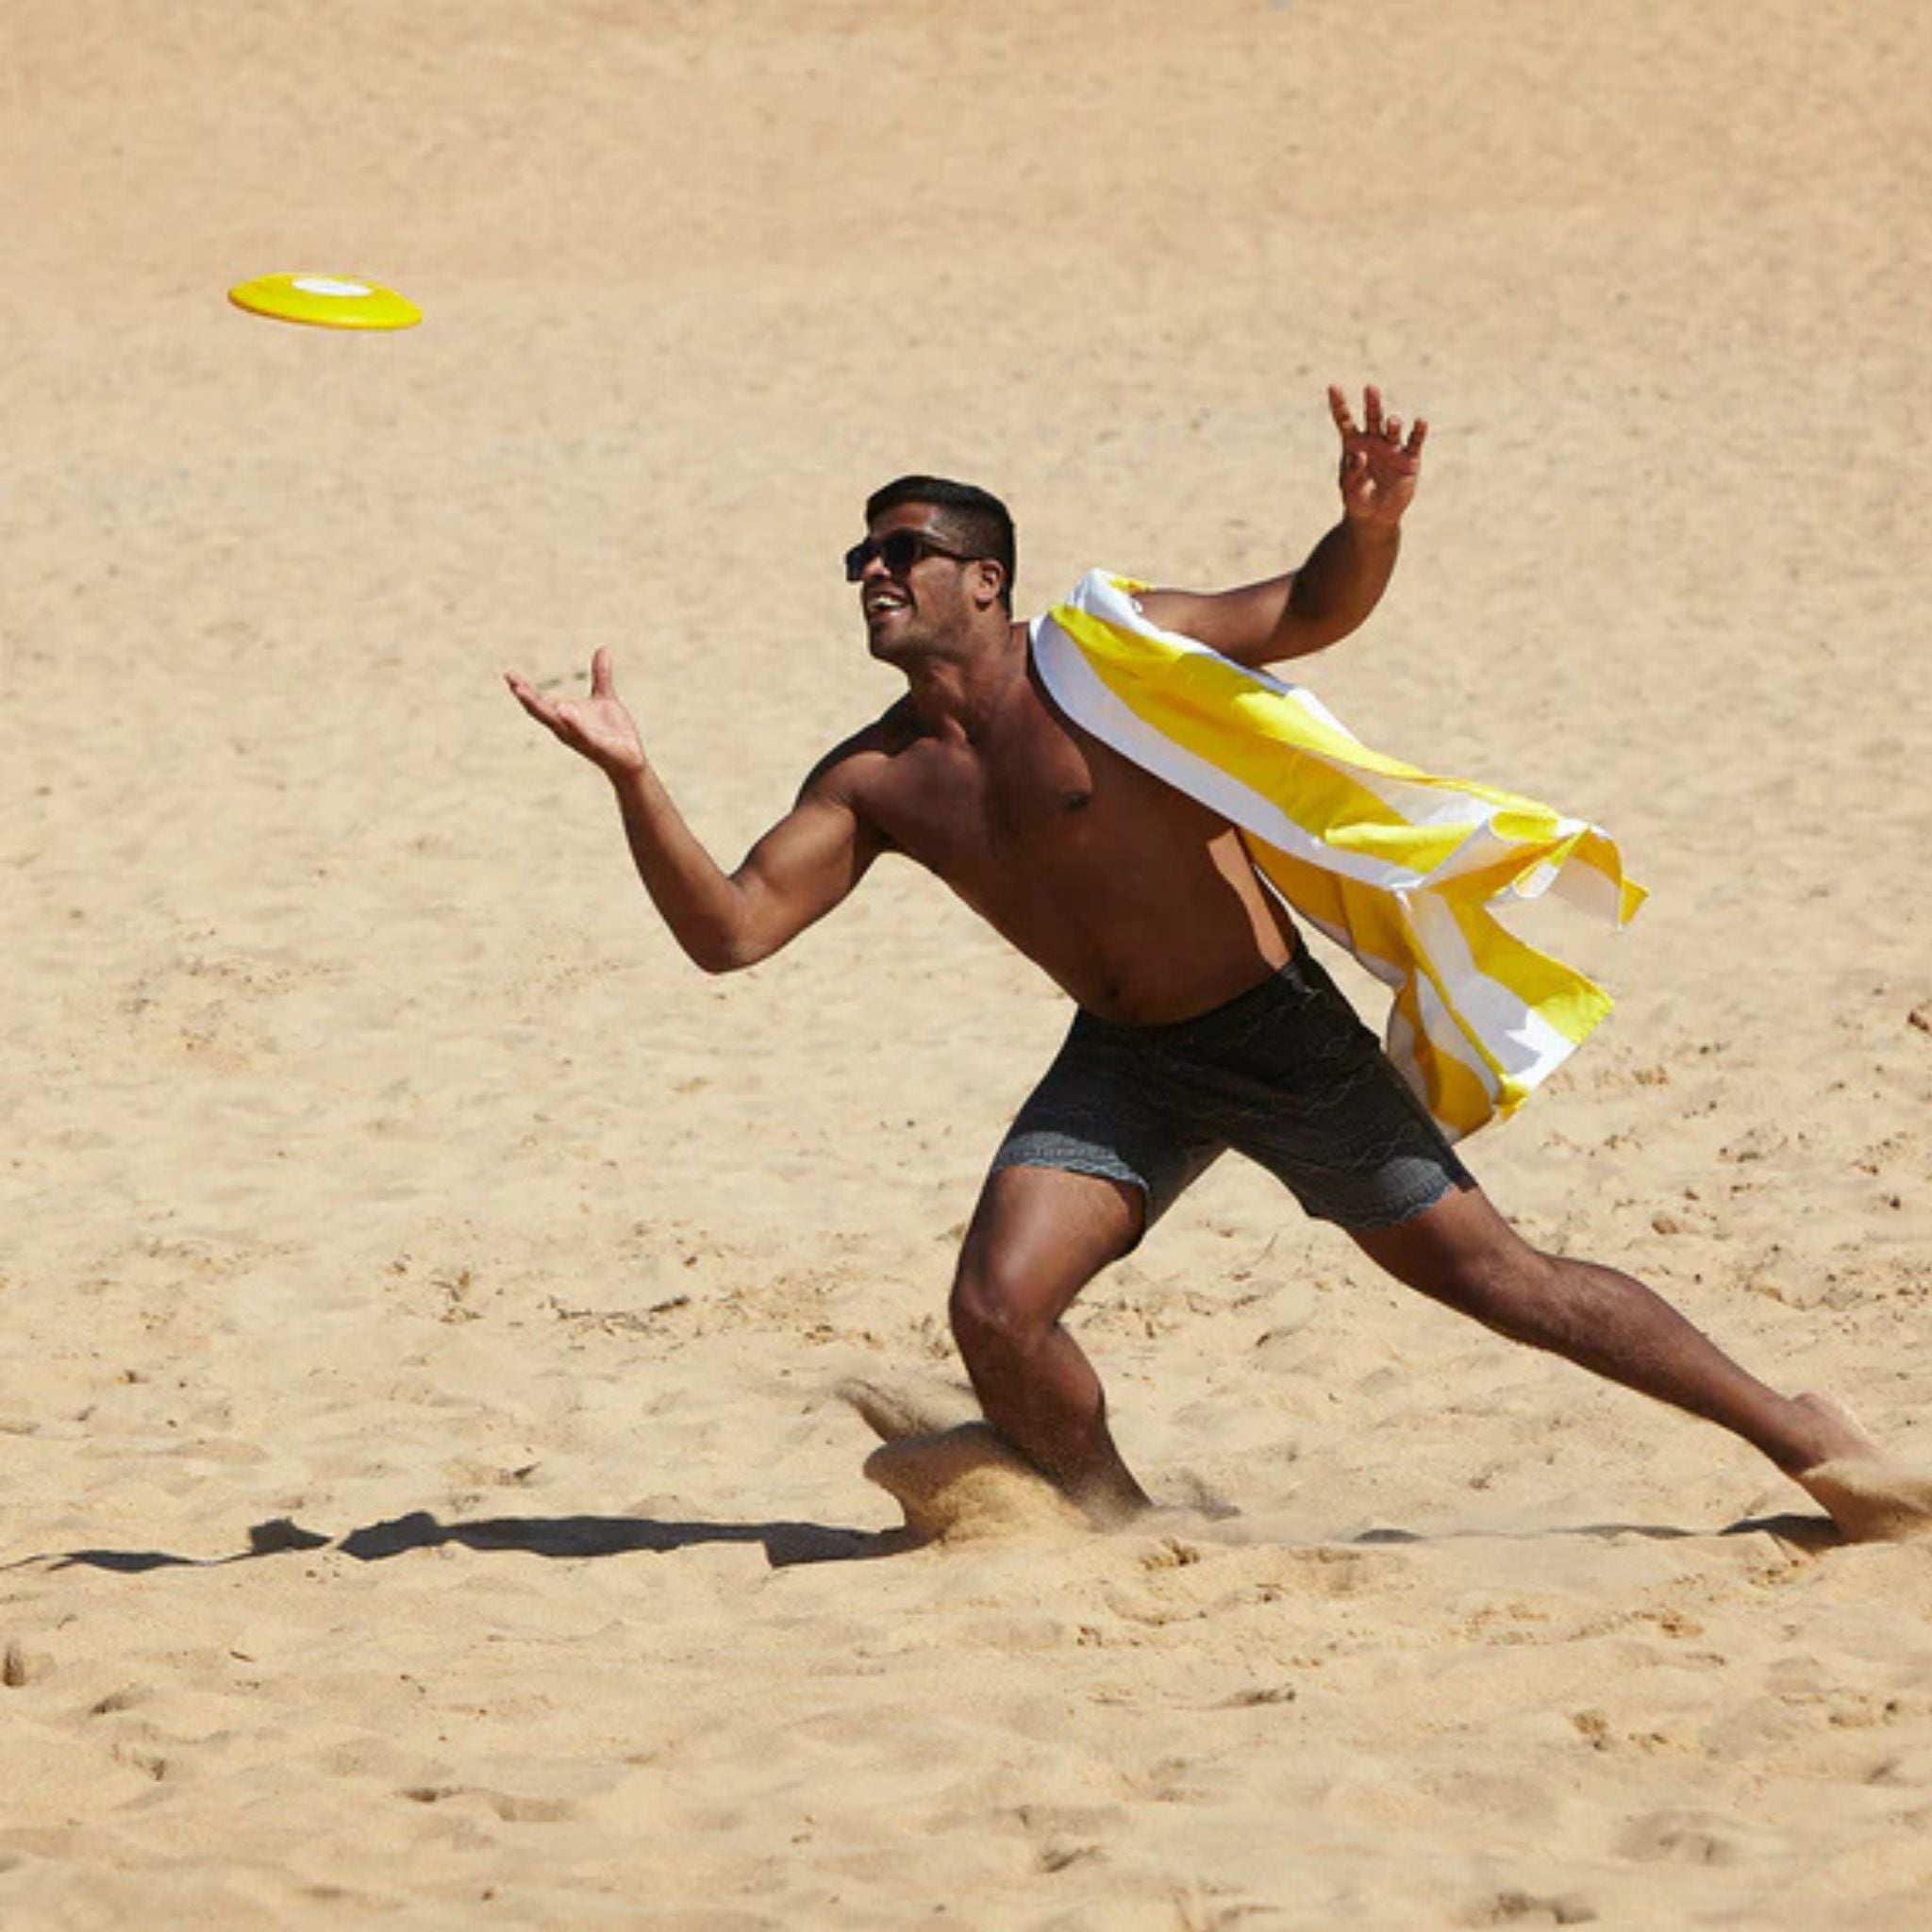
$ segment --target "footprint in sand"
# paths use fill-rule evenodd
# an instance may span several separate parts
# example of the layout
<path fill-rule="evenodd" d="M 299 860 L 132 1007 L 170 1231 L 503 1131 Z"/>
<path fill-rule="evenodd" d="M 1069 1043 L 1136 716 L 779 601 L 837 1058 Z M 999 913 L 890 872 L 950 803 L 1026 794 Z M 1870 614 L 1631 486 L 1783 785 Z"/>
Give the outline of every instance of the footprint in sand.
<path fill-rule="evenodd" d="M 958 1420 L 958 1405 L 860 1381 L 847 1381 L 836 1391 L 879 1436 L 883 1444 L 864 1462 L 863 1474 L 892 1495 L 904 1511 L 908 1532 L 922 1541 L 961 1542 L 1085 1532 L 1089 1526 L 1083 1514 L 982 1422 Z"/>

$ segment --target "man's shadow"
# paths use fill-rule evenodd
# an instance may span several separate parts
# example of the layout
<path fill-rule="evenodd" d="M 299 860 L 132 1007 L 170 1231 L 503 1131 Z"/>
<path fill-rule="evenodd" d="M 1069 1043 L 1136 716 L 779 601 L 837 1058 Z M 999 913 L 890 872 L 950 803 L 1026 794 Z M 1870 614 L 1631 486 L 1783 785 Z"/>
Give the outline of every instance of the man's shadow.
<path fill-rule="evenodd" d="M 603 1516 L 501 1517 L 443 1523 L 429 1511 L 415 1511 L 362 1526 L 339 1539 L 306 1528 L 286 1517 L 251 1525 L 245 1548 L 219 1557 L 194 1557 L 163 1551 L 96 1548 L 29 1556 L 0 1565 L 0 1570 L 84 1567 L 127 1575 L 171 1567 L 219 1567 L 281 1555 L 331 1549 L 360 1562 L 376 1562 L 415 1551 L 456 1544 L 480 1551 L 516 1551 L 563 1560 L 642 1554 L 666 1554 L 708 1543 L 759 1544 L 769 1567 L 869 1560 L 916 1548 L 919 1540 L 904 1527 L 879 1532 L 794 1521 L 743 1523 Z M 1711 1533 L 1658 1524 L 1599 1523 L 1523 1532 L 1524 1541 L 1553 1537 L 1607 1541 L 1628 1536 L 1670 1541 L 1715 1533 L 1725 1538 L 1767 1533 L 1813 1556 L 1843 1541 L 1828 1519 L 1815 1516 L 1775 1515 L 1743 1519 Z M 1499 1535 L 1493 1530 L 1423 1533 L 1384 1525 L 1362 1532 L 1350 1541 L 1357 1547 L 1424 1544 Z"/>
<path fill-rule="evenodd" d="M 485 1551 L 518 1551 L 553 1558 L 580 1559 L 640 1553 L 664 1554 L 708 1543 L 759 1543 L 770 1567 L 869 1559 L 894 1554 L 908 1546 L 904 1531 L 876 1532 L 801 1522 L 729 1523 L 601 1516 L 507 1517 L 443 1523 L 428 1511 L 418 1511 L 362 1526 L 339 1539 L 320 1534 L 283 1517 L 250 1526 L 247 1548 L 218 1557 L 194 1557 L 163 1551 L 93 1548 L 24 1557 L 0 1567 L 89 1568 L 130 1575 L 169 1567 L 219 1567 L 277 1555 L 330 1549 L 363 1562 L 379 1561 L 413 1551 L 456 1544 Z"/>

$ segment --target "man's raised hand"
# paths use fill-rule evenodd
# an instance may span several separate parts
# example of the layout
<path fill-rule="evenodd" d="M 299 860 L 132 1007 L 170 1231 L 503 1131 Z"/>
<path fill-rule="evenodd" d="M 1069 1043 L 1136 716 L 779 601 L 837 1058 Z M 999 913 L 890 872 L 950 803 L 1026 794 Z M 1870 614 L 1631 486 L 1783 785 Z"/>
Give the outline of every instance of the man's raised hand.
<path fill-rule="evenodd" d="M 566 745 L 593 763 L 614 779 L 640 773 L 645 764 L 641 737 L 631 716 L 615 692 L 608 650 L 600 648 L 592 656 L 590 694 L 583 700 L 547 698 L 517 672 L 505 673 L 507 685 L 526 712 Z"/>
<path fill-rule="evenodd" d="M 1364 388 L 1364 423 L 1357 426 L 1343 391 L 1331 385 L 1328 391 L 1329 405 L 1342 445 L 1339 480 L 1346 516 L 1352 521 L 1390 528 L 1397 525 L 1415 493 L 1427 423 L 1417 417 L 1405 442 L 1399 415 L 1384 415 L 1380 391 L 1373 385 Z"/>

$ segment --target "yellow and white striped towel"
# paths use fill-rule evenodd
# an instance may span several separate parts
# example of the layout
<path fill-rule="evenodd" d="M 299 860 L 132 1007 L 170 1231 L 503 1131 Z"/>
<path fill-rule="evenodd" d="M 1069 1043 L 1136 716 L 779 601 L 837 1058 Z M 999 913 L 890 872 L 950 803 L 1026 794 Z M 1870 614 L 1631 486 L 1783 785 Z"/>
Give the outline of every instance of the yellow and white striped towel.
<path fill-rule="evenodd" d="M 1622 926 L 1640 908 L 1644 891 L 1624 876 L 1618 846 L 1599 828 L 1493 788 L 1432 775 L 1365 747 L 1309 692 L 1152 625 L 1135 599 L 1142 585 L 1095 570 L 1031 629 L 1033 658 L 1055 704 L 1093 736 L 1224 816 L 1239 828 L 1257 868 L 1289 905 L 1394 991 L 1386 1050 L 1452 1140 L 1513 1111 L 1609 1012 L 1610 998 L 1591 980 L 1506 931 L 1491 908 L 1553 892 Z"/>

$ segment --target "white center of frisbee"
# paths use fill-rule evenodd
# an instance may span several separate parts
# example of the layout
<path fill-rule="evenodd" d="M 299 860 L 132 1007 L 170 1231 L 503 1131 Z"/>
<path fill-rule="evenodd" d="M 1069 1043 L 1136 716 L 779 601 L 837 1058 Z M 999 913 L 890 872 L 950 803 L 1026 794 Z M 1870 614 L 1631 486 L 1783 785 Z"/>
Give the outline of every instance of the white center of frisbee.
<path fill-rule="evenodd" d="M 298 276 L 293 279 L 293 287 L 305 292 L 325 296 L 349 298 L 367 296 L 374 292 L 370 286 L 358 282 L 318 276 Z"/>

